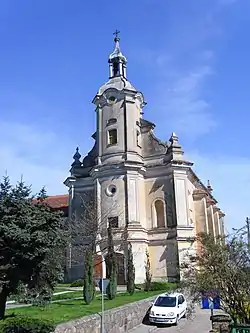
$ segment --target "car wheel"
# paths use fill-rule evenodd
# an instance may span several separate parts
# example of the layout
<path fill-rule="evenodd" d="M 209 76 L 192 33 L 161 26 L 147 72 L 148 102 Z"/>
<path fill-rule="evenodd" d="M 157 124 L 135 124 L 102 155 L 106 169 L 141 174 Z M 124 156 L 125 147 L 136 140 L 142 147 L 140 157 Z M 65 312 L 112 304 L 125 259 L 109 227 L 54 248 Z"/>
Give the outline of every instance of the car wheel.
<path fill-rule="evenodd" d="M 183 318 L 186 318 L 186 310 L 183 315 Z"/>
<path fill-rule="evenodd" d="M 179 315 L 177 315 L 176 322 L 173 324 L 176 326 L 178 326 L 179 320 Z"/>

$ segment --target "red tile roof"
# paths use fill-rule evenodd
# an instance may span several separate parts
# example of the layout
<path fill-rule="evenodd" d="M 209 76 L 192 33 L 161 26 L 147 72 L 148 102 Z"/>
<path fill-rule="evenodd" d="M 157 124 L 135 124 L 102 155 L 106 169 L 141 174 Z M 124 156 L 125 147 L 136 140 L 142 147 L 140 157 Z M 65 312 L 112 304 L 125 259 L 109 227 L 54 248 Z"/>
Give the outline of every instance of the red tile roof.
<path fill-rule="evenodd" d="M 66 194 L 62 195 L 48 196 L 45 200 L 46 203 L 53 209 L 58 209 L 67 208 L 68 206 L 68 194 Z"/>

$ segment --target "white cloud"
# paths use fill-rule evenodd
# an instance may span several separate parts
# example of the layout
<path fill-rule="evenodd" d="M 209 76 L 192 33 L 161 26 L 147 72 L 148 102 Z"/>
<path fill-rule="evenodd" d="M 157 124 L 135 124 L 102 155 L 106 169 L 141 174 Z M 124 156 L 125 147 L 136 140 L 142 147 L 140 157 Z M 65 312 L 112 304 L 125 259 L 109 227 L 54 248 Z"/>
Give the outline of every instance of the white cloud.
<path fill-rule="evenodd" d="M 0 136 L 0 175 L 5 175 L 6 169 L 13 183 L 20 180 L 22 174 L 27 184 L 32 184 L 33 192 L 37 193 L 41 187 L 45 185 L 50 195 L 67 193 L 67 189 L 63 184 L 64 179 L 68 176 L 69 165 L 72 152 L 72 145 L 67 146 L 64 142 L 53 133 L 44 131 L 39 131 L 36 127 L 24 124 L 2 122 Z M 226 214 L 226 222 L 229 230 L 232 227 L 241 227 L 244 223 L 245 218 L 249 212 L 250 163 L 250 158 L 226 156 L 216 156 L 212 154 L 201 153 L 196 151 L 187 152 L 187 158 L 195 163 L 195 170 L 200 178 L 206 183 L 209 178 L 214 189 L 214 195 L 219 202 L 219 206 Z M 193 87 L 193 84 L 187 83 L 188 88 Z M 184 84 L 180 84 L 181 90 Z M 58 147 L 58 141 L 62 148 Z"/>
<path fill-rule="evenodd" d="M 70 159 L 72 152 L 62 140 L 62 138 L 58 138 L 55 133 L 44 130 L 42 131 L 36 126 L 25 124 L 6 122 L 0 122 L 0 158 L 1 162 L 0 167 L 0 176 L 2 176 L 7 172 L 11 179 L 12 183 L 19 181 L 22 175 L 26 183 L 32 185 L 33 192 L 36 193 L 40 190 L 42 186 L 46 186 L 48 194 L 57 194 L 66 193 L 67 190 L 63 183 L 68 174 Z"/>
<path fill-rule="evenodd" d="M 194 168 L 200 178 L 206 183 L 207 179 L 209 179 L 214 190 L 213 194 L 218 201 L 218 205 L 226 214 L 226 226 L 230 229 L 233 227 L 238 228 L 244 225 L 246 216 L 250 215 L 249 206 L 250 169 L 250 158 L 246 158 L 234 156 L 217 155 L 201 153 L 196 151 L 197 152 L 189 152 L 187 155 L 188 159 L 195 162 Z"/>
<path fill-rule="evenodd" d="M 194 142 L 197 138 L 214 130 L 217 125 L 217 121 L 213 114 L 212 107 L 209 97 L 210 92 L 209 79 L 212 82 L 216 66 L 218 41 L 223 39 L 223 20 L 220 19 L 228 8 L 235 0 L 212 0 L 210 1 L 196 1 L 188 6 L 188 15 L 184 15 L 177 5 L 171 5 L 171 11 L 172 15 L 167 25 L 163 25 L 162 30 L 166 29 L 164 34 L 162 34 L 161 42 L 157 49 L 151 50 L 139 50 L 136 54 L 140 60 L 141 64 L 152 68 L 155 76 L 156 87 L 153 97 L 152 108 L 159 110 L 159 116 L 162 120 L 158 128 L 160 133 L 167 129 L 177 131 L 178 135 L 186 140 L 190 140 L 190 136 Z M 155 111 L 152 111 L 152 115 L 155 116 Z"/>
<path fill-rule="evenodd" d="M 172 129 L 178 133 L 183 138 L 191 141 L 196 139 L 199 136 L 207 133 L 216 127 L 216 122 L 211 113 L 209 104 L 203 95 L 203 85 L 207 78 L 213 74 L 213 69 L 209 66 L 202 66 L 194 70 L 190 70 L 187 74 L 178 77 L 172 80 L 167 80 L 165 86 L 165 90 L 163 94 L 164 100 L 160 106 L 161 112 L 167 111 L 166 115 L 168 123 L 171 125 Z"/>

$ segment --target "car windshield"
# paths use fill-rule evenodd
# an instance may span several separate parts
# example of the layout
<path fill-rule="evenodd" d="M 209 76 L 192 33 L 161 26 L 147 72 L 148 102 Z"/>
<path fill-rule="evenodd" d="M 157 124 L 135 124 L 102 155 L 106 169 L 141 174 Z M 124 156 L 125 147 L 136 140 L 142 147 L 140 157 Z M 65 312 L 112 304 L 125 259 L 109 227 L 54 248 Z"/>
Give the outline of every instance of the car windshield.
<path fill-rule="evenodd" d="M 156 301 L 155 300 L 154 306 L 167 307 L 175 307 L 176 305 L 176 298 L 174 297 L 169 297 L 159 296 Z"/>

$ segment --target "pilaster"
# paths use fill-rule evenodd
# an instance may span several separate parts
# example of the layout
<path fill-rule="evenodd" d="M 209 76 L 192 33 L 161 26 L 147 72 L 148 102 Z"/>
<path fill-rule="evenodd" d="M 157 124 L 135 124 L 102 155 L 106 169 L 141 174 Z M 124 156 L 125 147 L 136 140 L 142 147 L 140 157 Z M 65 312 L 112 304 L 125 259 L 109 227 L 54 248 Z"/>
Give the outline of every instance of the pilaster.
<path fill-rule="evenodd" d="M 221 231 L 219 217 L 219 209 L 218 207 L 214 205 L 213 207 L 214 217 L 215 233 L 215 237 L 217 237 L 221 235 Z"/>
<path fill-rule="evenodd" d="M 219 216 L 219 220 L 220 232 L 221 236 L 224 236 L 225 234 L 225 230 L 224 219 L 225 215 L 220 209 L 218 212 Z"/>
<path fill-rule="evenodd" d="M 188 205 L 187 178 L 187 174 L 185 168 L 183 168 L 177 169 L 177 168 L 173 170 L 174 186 L 175 197 L 176 207 L 176 211 L 177 227 L 186 227 L 189 225 L 188 212 Z"/>
<path fill-rule="evenodd" d="M 128 223 L 139 223 L 140 219 L 139 212 L 139 189 L 138 178 L 138 174 L 132 172 L 128 172 L 127 175 L 127 181 L 128 201 Z"/>
<path fill-rule="evenodd" d="M 216 234 L 215 229 L 215 225 L 214 216 L 213 207 L 214 201 L 209 198 L 207 200 L 207 208 L 208 220 L 209 234 L 213 235 L 214 238 Z"/>
<path fill-rule="evenodd" d="M 201 232 L 209 233 L 208 221 L 207 210 L 206 202 L 207 194 L 204 190 L 196 189 L 193 193 L 194 206 L 195 210 L 195 220 L 196 234 L 203 233 Z"/>

